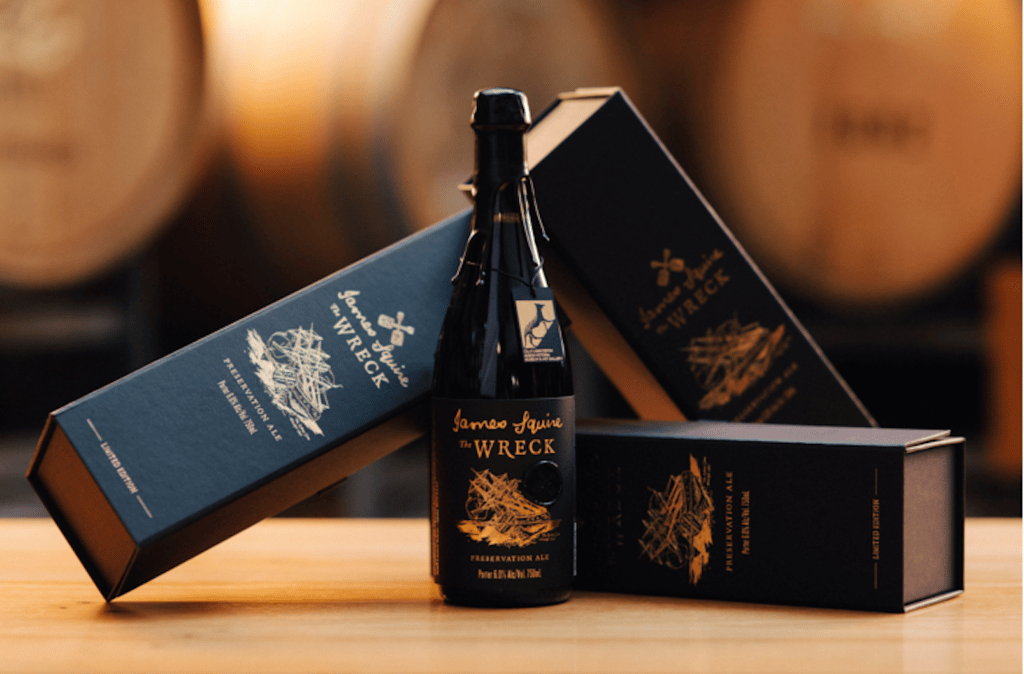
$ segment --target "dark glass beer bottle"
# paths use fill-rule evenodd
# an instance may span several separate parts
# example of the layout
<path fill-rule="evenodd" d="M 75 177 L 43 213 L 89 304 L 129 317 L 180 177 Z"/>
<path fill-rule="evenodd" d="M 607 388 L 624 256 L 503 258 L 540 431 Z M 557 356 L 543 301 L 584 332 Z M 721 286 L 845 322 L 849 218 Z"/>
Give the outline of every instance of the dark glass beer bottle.
<path fill-rule="evenodd" d="M 433 423 L 430 453 L 432 572 L 447 603 L 483 606 L 534 606 L 562 602 L 569 598 L 574 572 L 575 526 L 574 398 L 571 369 L 552 295 L 546 281 L 534 236 L 535 226 L 542 229 L 526 164 L 524 134 L 530 124 L 529 106 L 523 93 L 508 89 L 489 89 L 475 93 L 472 126 L 476 134 L 476 156 L 472 187 L 474 210 L 469 238 L 453 283 L 455 287 L 437 346 L 433 378 Z"/>

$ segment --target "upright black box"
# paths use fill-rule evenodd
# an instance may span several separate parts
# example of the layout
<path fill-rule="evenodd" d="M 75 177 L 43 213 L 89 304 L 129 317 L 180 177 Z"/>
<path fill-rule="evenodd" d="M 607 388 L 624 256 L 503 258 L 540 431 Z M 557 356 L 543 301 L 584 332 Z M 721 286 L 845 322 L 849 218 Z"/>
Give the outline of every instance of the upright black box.
<path fill-rule="evenodd" d="M 810 337 L 620 90 L 595 90 L 566 94 L 535 123 L 527 142 L 541 215 L 553 244 L 543 251 L 555 295 L 572 320 L 577 337 L 642 419 L 706 419 L 859 426 L 873 425 L 873 420 Z"/>
<path fill-rule="evenodd" d="M 54 412 L 48 419 L 27 476 L 98 588 L 109 601 L 247 527 L 329 487 L 361 467 L 421 436 L 428 426 L 433 355 L 450 294 L 450 281 L 469 230 L 469 216 L 465 213 L 404 240 L 250 316 Z"/>
<path fill-rule="evenodd" d="M 963 591 L 964 519 L 964 441 L 943 431 L 713 422 L 594 421 L 577 424 L 578 509 L 578 588 L 737 601 L 900 612 L 955 596 Z"/>

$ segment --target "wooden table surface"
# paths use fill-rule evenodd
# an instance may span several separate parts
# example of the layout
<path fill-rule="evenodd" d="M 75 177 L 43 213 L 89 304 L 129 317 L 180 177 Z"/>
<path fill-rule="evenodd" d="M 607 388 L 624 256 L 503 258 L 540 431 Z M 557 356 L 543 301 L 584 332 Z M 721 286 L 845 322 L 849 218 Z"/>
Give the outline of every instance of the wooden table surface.
<path fill-rule="evenodd" d="M 422 520 L 271 519 L 252 528 L 111 603 L 105 603 L 52 522 L 47 519 L 0 519 L 0 672 L 618 672 L 1021 672 L 1021 519 L 968 520 L 965 595 L 906 615 L 880 614 L 578 592 L 567 604 L 536 609 L 484 610 L 445 606 L 428 576 L 428 524 Z"/>

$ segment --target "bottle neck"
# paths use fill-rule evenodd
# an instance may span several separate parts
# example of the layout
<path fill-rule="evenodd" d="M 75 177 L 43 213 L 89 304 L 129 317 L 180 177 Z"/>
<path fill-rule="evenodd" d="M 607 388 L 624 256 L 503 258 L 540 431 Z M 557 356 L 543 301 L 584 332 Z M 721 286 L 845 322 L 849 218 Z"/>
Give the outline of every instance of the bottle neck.
<path fill-rule="evenodd" d="M 475 207 L 477 214 L 475 225 L 477 229 L 491 229 L 491 213 L 495 203 L 495 193 L 504 184 L 517 182 L 527 174 L 524 145 L 524 136 L 521 131 L 505 130 L 487 130 L 479 129 L 476 133 L 476 156 L 473 180 L 475 189 Z"/>
<path fill-rule="evenodd" d="M 524 136 L 522 131 L 477 129 L 476 160 L 473 182 L 475 194 L 471 233 L 453 283 L 468 273 L 475 284 L 489 278 L 501 278 L 500 284 L 519 282 L 527 287 L 548 287 L 541 268 L 542 264 L 534 239 L 531 215 L 531 198 L 527 196 L 522 179 L 529 176 L 525 161 Z"/>

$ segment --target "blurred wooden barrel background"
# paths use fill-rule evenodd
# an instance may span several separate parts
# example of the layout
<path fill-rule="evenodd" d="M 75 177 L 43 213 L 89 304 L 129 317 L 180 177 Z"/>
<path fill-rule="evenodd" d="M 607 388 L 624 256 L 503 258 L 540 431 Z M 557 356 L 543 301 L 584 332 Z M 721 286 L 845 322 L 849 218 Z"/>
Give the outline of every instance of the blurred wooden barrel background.
<path fill-rule="evenodd" d="M 10 0 L 0 10 L 0 285 L 69 286 L 108 270 L 151 243 L 204 172 L 211 153 L 220 149 L 237 185 L 246 223 L 230 236 L 251 238 L 288 290 L 305 284 L 466 206 L 456 187 L 471 171 L 473 141 L 466 122 L 472 90 L 503 84 L 525 90 L 537 113 L 560 92 L 582 86 L 622 85 L 772 280 L 794 292 L 842 309 L 899 305 L 939 289 L 977 260 L 1005 227 L 1006 213 L 1021 191 L 1021 80 L 1020 5 L 1016 0 L 468 0 L 157 0 L 128 4 L 112 0 Z"/>
<path fill-rule="evenodd" d="M 791 291 L 832 309 L 858 311 L 900 307 L 944 288 L 978 260 L 1000 235 L 1021 190 L 1021 6 L 1018 0 L 651 0 L 637 4 L 616 3 L 644 67 L 653 69 L 641 96 L 653 120 L 733 231 L 774 281 Z"/>
<path fill-rule="evenodd" d="M 204 49 L 198 4 L 185 0 L 148 0 L 139 3 L 116 0 L 9 0 L 0 4 L 0 284 L 28 288 L 53 288 L 73 285 L 102 274 L 152 242 L 197 175 L 204 145 Z"/>
<path fill-rule="evenodd" d="M 511 86 L 525 91 L 536 114 L 561 92 L 581 86 L 614 84 L 630 80 L 629 65 L 601 3 L 584 0 L 486 0 L 274 1 L 208 0 L 215 75 L 221 88 L 226 141 L 254 232 L 275 268 L 293 287 L 312 281 L 413 231 L 429 225 L 469 205 L 456 186 L 472 173 L 473 135 L 468 123 L 473 91 L 490 86 Z"/>
<path fill-rule="evenodd" d="M 560 92 L 580 87 L 621 86 L 779 289 L 820 309 L 815 336 L 842 334 L 825 349 L 874 413 L 891 424 L 978 424 L 974 390 L 949 381 L 988 362 L 1000 375 L 985 383 L 994 393 L 992 428 L 1019 429 L 1020 243 L 994 285 L 972 291 L 991 295 L 999 310 L 983 321 L 977 307 L 944 309 L 961 300 L 948 288 L 970 273 L 1010 229 L 1020 234 L 1021 144 L 1021 6 L 1019 0 L 120 0 L 0 0 L 0 391 L 1 423 L 35 426 L 45 412 L 118 376 L 99 369 L 122 344 L 157 339 L 174 349 L 468 205 L 457 187 L 471 173 L 473 137 L 468 125 L 472 91 L 499 84 L 525 90 L 537 115 Z M 74 321 L 84 315 L 112 326 L 91 342 Z M 1019 432 L 991 442 L 1012 450 L 1000 464 L 1019 465 Z M 18 407 L 44 388 L 47 402 Z M 50 352 L 39 345 L 56 336 Z"/>

